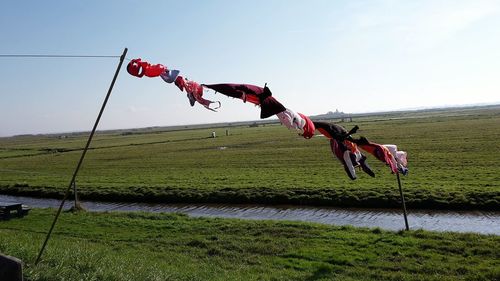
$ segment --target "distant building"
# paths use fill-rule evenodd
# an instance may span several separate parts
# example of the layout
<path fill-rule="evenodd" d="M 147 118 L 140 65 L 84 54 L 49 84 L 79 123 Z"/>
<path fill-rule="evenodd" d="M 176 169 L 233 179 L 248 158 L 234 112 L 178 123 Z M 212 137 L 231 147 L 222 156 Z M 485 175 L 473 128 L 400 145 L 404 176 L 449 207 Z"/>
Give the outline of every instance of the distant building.
<path fill-rule="evenodd" d="M 336 117 L 342 117 L 346 114 L 344 112 L 340 111 L 337 109 L 336 108 L 335 112 L 330 111 L 326 114 L 330 117 L 330 116 L 335 118 Z"/>

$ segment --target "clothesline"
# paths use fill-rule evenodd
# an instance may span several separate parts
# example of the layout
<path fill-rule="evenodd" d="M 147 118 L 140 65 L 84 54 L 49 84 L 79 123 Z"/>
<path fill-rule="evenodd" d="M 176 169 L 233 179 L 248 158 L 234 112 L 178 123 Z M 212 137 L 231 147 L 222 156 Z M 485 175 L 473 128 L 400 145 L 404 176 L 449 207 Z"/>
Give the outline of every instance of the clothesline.
<path fill-rule="evenodd" d="M 68 55 L 48 54 L 0 54 L 0 57 L 5 58 L 118 58 L 121 56 L 117 55 Z"/>
<path fill-rule="evenodd" d="M 358 147 L 371 154 L 391 168 L 392 173 L 400 173 L 407 174 L 407 154 L 403 151 L 398 151 L 396 145 L 383 145 L 372 142 L 363 137 L 355 138 L 351 136 L 359 127 L 348 132 L 345 128 L 336 124 L 314 121 L 309 117 L 286 107 L 273 97 L 271 90 L 266 86 L 262 87 L 254 85 L 233 83 L 211 84 L 203 84 L 184 78 L 177 69 L 169 69 L 161 64 L 152 64 L 139 58 L 130 61 L 126 68 L 129 74 L 138 78 L 147 77 L 161 77 L 166 83 L 173 84 L 178 87 L 180 91 L 185 91 L 192 107 L 197 102 L 209 110 L 216 111 L 222 104 L 218 101 L 213 101 L 203 98 L 204 90 L 209 89 L 232 98 L 237 98 L 261 107 L 260 118 L 264 119 L 276 115 L 282 124 L 289 129 L 298 131 L 306 140 L 312 138 L 317 130 L 329 139 L 332 152 L 344 166 L 346 172 L 352 180 L 356 179 L 356 167 L 360 167 L 365 172 L 371 176 L 376 176 L 365 161 L 366 157 L 358 149 Z M 213 104 L 219 104 L 215 108 Z"/>

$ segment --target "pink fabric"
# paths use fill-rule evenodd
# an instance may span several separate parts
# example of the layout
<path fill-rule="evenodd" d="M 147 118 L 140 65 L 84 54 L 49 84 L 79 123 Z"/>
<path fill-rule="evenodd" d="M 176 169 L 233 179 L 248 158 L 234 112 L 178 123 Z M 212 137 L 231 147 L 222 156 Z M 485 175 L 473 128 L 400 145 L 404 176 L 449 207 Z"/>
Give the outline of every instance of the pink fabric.
<path fill-rule="evenodd" d="M 297 129 L 302 129 L 306 122 L 305 121 L 302 117 L 293 111 L 289 109 L 287 109 L 275 115 L 279 116 L 278 117 L 281 123 L 289 129 L 294 129 L 299 130 Z"/>
<path fill-rule="evenodd" d="M 186 79 L 181 76 L 177 76 L 176 81 L 175 79 L 175 84 L 181 91 L 186 90 L 187 94 L 192 96 L 195 100 L 206 108 L 210 110 L 215 111 L 215 109 L 220 108 L 220 103 L 221 102 L 207 100 L 202 97 L 203 95 L 203 87 L 195 81 L 191 81 Z M 219 105 L 219 106 L 212 108 L 209 106 L 213 103 L 218 103 Z"/>
<path fill-rule="evenodd" d="M 367 143 L 358 143 L 358 146 L 362 149 L 376 157 L 376 158 L 389 166 L 393 174 L 398 172 L 397 166 L 393 161 L 393 157 L 389 149 L 382 145 L 368 141 L 365 142 Z"/>
<path fill-rule="evenodd" d="M 203 87 L 199 84 L 193 81 L 187 81 L 185 88 L 187 93 L 189 93 L 193 95 L 197 102 L 201 104 L 207 108 L 209 108 L 209 105 L 213 102 L 202 98 L 203 92 Z"/>
<path fill-rule="evenodd" d="M 391 144 L 382 145 L 385 147 L 389 150 L 392 156 L 392 160 L 394 164 L 395 165 L 396 165 L 398 169 L 403 170 L 403 169 L 407 169 L 407 153 L 404 151 L 399 151 L 396 145 Z"/>

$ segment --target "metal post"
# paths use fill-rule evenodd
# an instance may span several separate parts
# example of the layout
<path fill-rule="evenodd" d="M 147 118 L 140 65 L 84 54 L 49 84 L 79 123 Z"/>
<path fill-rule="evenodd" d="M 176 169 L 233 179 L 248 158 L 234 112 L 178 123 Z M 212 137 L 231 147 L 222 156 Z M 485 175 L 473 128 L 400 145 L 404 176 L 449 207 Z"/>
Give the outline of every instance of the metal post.
<path fill-rule="evenodd" d="M 77 194 L 76 181 L 74 181 L 73 184 L 74 200 L 74 209 L 77 210 L 78 208 L 78 198 Z"/>
<path fill-rule="evenodd" d="M 74 204 L 73 211 L 83 211 L 85 210 L 83 206 L 81 205 L 79 201 L 77 192 L 76 179 L 75 180 L 73 183 L 74 200 Z"/>
<path fill-rule="evenodd" d="M 399 173 L 396 173 L 400 194 L 402 205 L 403 212 L 404 216 L 406 231 L 409 231 L 409 226 L 407 217 L 407 213 L 405 201 L 402 188 L 400 177 Z"/>
<path fill-rule="evenodd" d="M 126 47 L 121 55 L 119 63 L 105 98 L 92 130 L 89 136 L 88 140 L 80 158 L 66 191 L 52 224 L 41 249 L 35 262 L 37 265 L 41 257 L 49 239 L 53 230 L 67 198 L 69 196 L 70 190 L 75 181 L 78 172 L 80 168 L 90 144 L 95 133 L 97 127 L 106 105 L 109 98 L 118 75 L 128 50 Z"/>

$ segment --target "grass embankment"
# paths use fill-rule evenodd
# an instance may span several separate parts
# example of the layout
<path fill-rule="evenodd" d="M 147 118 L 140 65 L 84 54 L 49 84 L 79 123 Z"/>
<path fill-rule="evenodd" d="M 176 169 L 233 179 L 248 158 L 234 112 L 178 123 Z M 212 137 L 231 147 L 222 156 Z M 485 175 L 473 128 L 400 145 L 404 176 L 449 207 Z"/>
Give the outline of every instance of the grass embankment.
<path fill-rule="evenodd" d="M 226 128 L 216 129 L 218 137 L 214 139 L 208 138 L 212 129 L 204 129 L 144 134 L 122 135 L 101 133 L 97 135 L 86 158 L 77 180 L 82 199 L 158 202 L 211 202 L 325 205 L 371 207 L 397 207 L 399 198 L 395 176 L 390 174 L 389 169 L 372 157 L 368 161 L 378 176 L 374 179 L 359 171 L 357 181 L 349 180 L 338 161 L 331 154 L 328 141 L 321 136 L 306 141 L 278 124 L 255 128 L 241 127 L 229 128 L 230 136 L 225 136 Z M 361 127 L 359 133 L 378 143 L 394 143 L 409 153 L 410 175 L 402 179 L 409 208 L 474 209 L 498 210 L 500 205 L 500 166 L 497 161 L 500 148 L 500 108 L 422 113 L 411 113 L 355 119 L 353 123 L 340 123 L 349 129 L 355 124 Z M 0 193 L 52 197 L 58 197 L 66 187 L 86 141 L 86 135 L 70 136 L 62 139 L 52 136 L 29 136 L 0 139 Z"/>
<path fill-rule="evenodd" d="M 62 213 L 61 217 L 40 263 L 35 266 L 34 262 L 54 214 L 55 210 L 35 209 L 24 219 L 15 219 L 0 223 L 0 252 L 20 258 L 26 263 L 24 270 L 26 280 L 440 280 L 500 280 L 500 237 L 474 234 L 440 233 L 421 231 L 399 232 L 388 232 L 377 229 L 360 229 L 291 222 L 249 221 L 207 218 L 190 218 L 183 215 L 168 214 L 116 213 Z"/>

